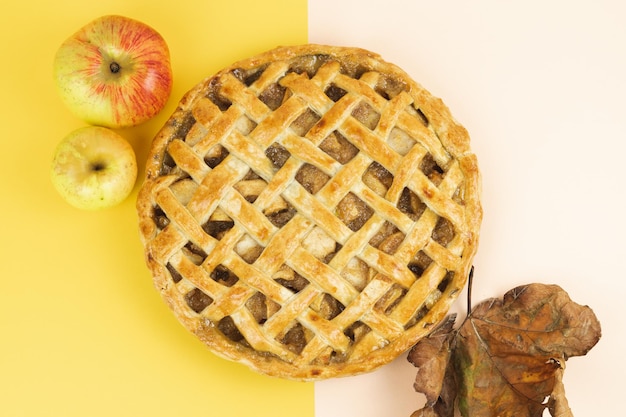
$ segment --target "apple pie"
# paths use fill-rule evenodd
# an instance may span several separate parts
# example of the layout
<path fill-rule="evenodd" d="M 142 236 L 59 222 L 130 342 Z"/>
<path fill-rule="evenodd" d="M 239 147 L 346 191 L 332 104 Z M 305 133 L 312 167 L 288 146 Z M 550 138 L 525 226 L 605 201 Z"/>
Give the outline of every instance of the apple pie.
<path fill-rule="evenodd" d="M 236 63 L 203 80 L 183 97 L 174 113 L 154 139 L 146 167 L 146 177 L 137 200 L 141 239 L 156 288 L 181 323 L 219 356 L 245 364 L 260 373 L 295 380 L 313 380 L 358 374 L 377 368 L 404 353 L 441 321 L 466 283 L 477 247 L 481 216 L 479 172 L 466 130 L 454 120 L 446 106 L 401 70 L 374 53 L 359 48 L 310 45 L 277 48 Z"/>

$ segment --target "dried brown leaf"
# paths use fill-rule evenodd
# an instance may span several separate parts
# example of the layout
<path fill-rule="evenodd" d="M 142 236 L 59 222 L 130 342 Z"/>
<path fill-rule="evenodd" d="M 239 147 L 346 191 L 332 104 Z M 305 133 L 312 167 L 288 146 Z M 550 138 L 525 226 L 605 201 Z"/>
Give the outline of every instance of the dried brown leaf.
<path fill-rule="evenodd" d="M 419 368 L 414 389 L 427 395 L 427 404 L 422 410 L 418 410 L 414 416 L 433 417 L 453 417 L 455 405 L 464 417 L 483 416 L 514 417 L 541 417 L 546 407 L 554 417 L 571 416 L 565 395 L 562 379 L 565 362 L 569 357 L 585 355 L 599 340 L 601 333 L 600 325 L 593 311 L 572 301 L 564 290 L 555 285 L 531 284 L 512 289 L 501 299 L 489 299 L 476 306 L 458 330 L 453 330 L 453 320 L 448 319 L 431 338 L 426 338 L 416 345 L 409 355 L 409 361 Z M 428 381 L 428 372 L 432 372 L 433 381 Z"/>
<path fill-rule="evenodd" d="M 412 413 L 410 417 L 439 417 L 442 415 L 438 413 L 431 407 L 427 407 L 416 411 Z"/>
<path fill-rule="evenodd" d="M 448 365 L 451 352 L 450 344 L 454 336 L 454 324 L 456 319 L 456 315 L 450 315 L 445 318 L 443 322 L 424 339 L 411 350 L 407 358 L 418 370 L 414 386 L 415 390 L 425 394 L 428 405 L 433 405 L 438 399 L 443 388 L 444 378 Z"/>
<path fill-rule="evenodd" d="M 565 391 L 563 381 L 564 368 L 563 368 L 556 371 L 555 376 L 555 386 L 548 402 L 548 406 L 551 416 L 556 417 L 574 417 L 568 403 L 567 399 L 565 395 Z"/>

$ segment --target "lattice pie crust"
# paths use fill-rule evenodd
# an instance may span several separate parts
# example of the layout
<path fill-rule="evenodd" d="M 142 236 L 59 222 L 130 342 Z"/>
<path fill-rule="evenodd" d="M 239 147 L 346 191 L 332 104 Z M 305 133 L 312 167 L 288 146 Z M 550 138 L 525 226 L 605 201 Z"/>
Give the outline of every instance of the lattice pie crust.
<path fill-rule="evenodd" d="M 155 138 L 147 164 L 146 177 L 137 205 L 146 258 L 157 288 L 178 319 L 217 355 L 244 363 L 259 372 L 288 379 L 312 380 L 363 373 L 389 362 L 414 345 L 442 319 L 464 286 L 475 254 L 482 215 L 479 199 L 479 173 L 466 130 L 454 121 L 445 105 L 394 65 L 363 49 L 310 45 L 276 49 L 234 64 L 203 81 L 186 94 L 173 115 Z"/>

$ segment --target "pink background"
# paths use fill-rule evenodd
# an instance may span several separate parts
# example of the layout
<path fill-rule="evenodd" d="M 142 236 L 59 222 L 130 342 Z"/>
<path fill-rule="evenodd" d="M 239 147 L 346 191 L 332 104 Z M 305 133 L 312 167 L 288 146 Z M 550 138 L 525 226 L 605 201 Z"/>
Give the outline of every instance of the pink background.
<path fill-rule="evenodd" d="M 603 325 L 603 337 L 587 356 L 569 359 L 565 375 L 565 388 L 574 416 L 615 415 L 615 410 L 623 410 L 623 376 L 626 372 L 623 356 L 626 346 L 621 310 L 626 292 L 626 241 L 624 156 L 626 152 L 626 84 L 623 79 L 626 72 L 626 3 L 615 0 L 585 2 L 528 0 L 523 2 L 485 1 L 402 1 L 398 0 L 345 2 L 334 0 L 309 0 L 309 42 L 359 46 L 380 53 L 382 57 L 402 67 L 431 92 L 445 101 L 456 118 L 469 130 L 482 172 L 484 217 L 479 251 L 475 261 L 474 303 L 489 297 L 498 297 L 515 286 L 532 282 L 553 283 L 562 286 L 575 302 L 591 306 Z M 408 416 L 421 406 L 422 399 L 412 388 L 416 370 L 404 357 L 368 375 L 315 383 L 316 417 L 352 416 L 367 417 Z M 456 308 L 461 312 L 466 311 L 463 295 Z"/>

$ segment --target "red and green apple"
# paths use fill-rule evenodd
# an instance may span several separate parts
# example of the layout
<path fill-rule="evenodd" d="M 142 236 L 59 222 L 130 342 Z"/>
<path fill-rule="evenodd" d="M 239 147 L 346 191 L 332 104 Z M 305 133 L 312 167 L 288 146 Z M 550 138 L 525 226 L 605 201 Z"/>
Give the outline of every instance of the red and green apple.
<path fill-rule="evenodd" d="M 134 126 L 142 123 L 155 116 L 165 105 L 171 93 L 173 79 L 168 46 L 164 39 L 156 30 L 144 23 L 124 16 L 108 15 L 96 19 L 80 29 L 61 44 L 55 56 L 53 66 L 55 82 L 62 100 L 75 115 L 90 124 L 114 128 Z"/>

